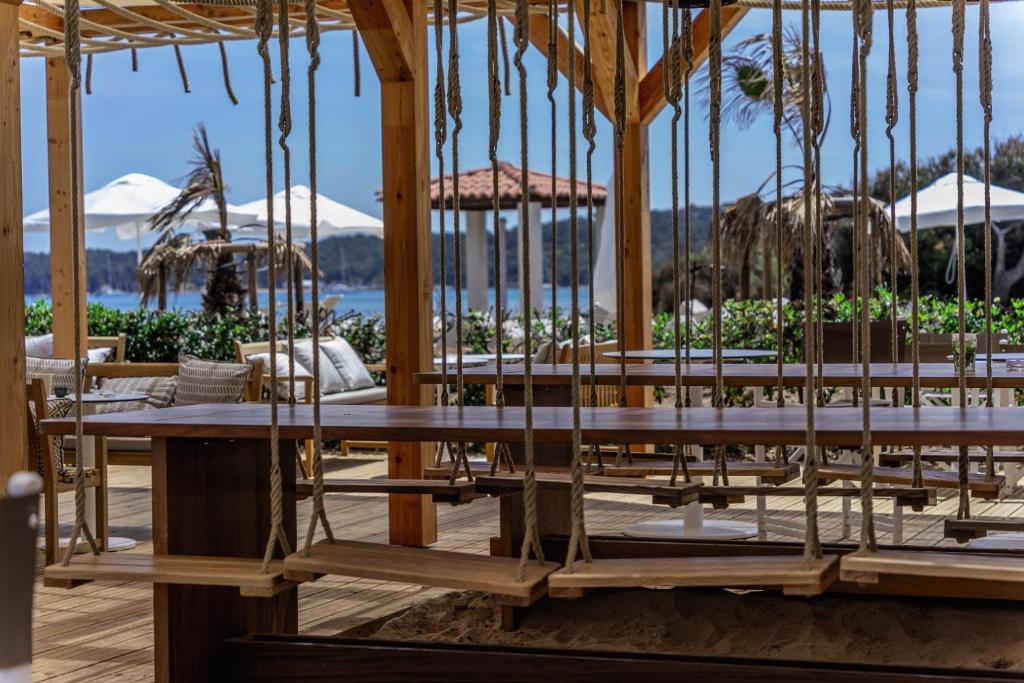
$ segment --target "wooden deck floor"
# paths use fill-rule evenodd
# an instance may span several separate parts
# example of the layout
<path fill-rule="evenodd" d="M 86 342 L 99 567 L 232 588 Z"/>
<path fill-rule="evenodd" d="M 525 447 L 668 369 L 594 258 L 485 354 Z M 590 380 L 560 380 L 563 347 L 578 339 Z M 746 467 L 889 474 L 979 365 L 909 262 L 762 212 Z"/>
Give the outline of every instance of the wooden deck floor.
<path fill-rule="evenodd" d="M 33 677 L 38 681 L 152 681 L 152 622 L 151 587 L 144 585 L 98 582 L 69 591 L 43 588 L 39 579 L 36 588 Z M 379 581 L 327 577 L 299 587 L 299 629 L 303 634 L 332 635 L 447 591 Z M 111 534 L 139 540 L 138 552 L 151 552 L 149 468 L 111 467 L 110 510 Z M 497 534 L 498 501 L 486 499 L 458 507 L 438 505 L 439 548 L 467 552 L 487 553 L 489 537 Z M 326 504 L 334 530 L 348 539 L 387 542 L 387 498 L 377 495 L 330 495 Z M 587 530 L 593 534 L 616 534 L 627 524 L 649 519 L 680 518 L 681 512 L 624 495 L 594 494 L 587 498 Z M 954 542 L 942 539 L 942 523 L 956 508 L 955 492 L 940 493 L 940 503 L 922 513 L 905 512 L 904 543 L 925 545 L 948 545 Z M 328 458 L 329 473 L 348 478 L 383 476 L 387 468 L 380 457 L 356 455 L 348 459 Z M 1020 489 L 999 502 L 972 501 L 973 516 L 1024 517 L 1024 498 Z M 822 498 L 820 519 L 822 540 L 840 541 L 840 500 Z M 769 513 L 776 519 L 803 520 L 802 499 L 769 499 Z M 748 499 L 747 503 L 709 514 L 712 518 L 755 521 L 754 499 Z M 61 519 L 69 521 L 73 515 L 73 496 L 64 495 L 61 501 Z M 310 503 L 299 503 L 299 529 L 304 531 Z M 882 501 L 880 511 L 892 510 Z"/>

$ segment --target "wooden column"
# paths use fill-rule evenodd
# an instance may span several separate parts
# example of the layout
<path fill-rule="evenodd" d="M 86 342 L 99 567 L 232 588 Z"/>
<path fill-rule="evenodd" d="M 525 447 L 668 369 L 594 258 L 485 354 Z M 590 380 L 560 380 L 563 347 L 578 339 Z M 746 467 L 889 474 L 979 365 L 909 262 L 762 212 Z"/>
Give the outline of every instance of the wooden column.
<path fill-rule="evenodd" d="M 625 259 L 624 268 L 625 330 L 621 332 L 627 349 L 643 349 L 652 347 L 652 291 L 649 180 L 649 145 L 648 124 L 640 120 L 638 109 L 638 82 L 646 74 L 646 3 L 626 3 L 623 7 L 627 57 L 635 66 L 636 78 L 628 89 L 627 123 L 624 133 L 624 152 L 615 162 L 623 167 L 624 189 L 621 197 L 616 196 L 616 201 L 621 202 L 624 216 L 624 243 Z M 629 405 L 651 404 L 653 393 L 649 388 L 631 387 L 628 392 Z"/>
<path fill-rule="evenodd" d="M 76 125 L 81 142 L 81 100 L 79 92 L 78 120 L 71 124 L 70 112 L 69 74 L 63 57 L 46 58 L 45 72 L 46 86 L 50 229 L 50 251 L 51 293 L 53 308 L 54 358 L 72 358 L 85 353 L 87 329 L 85 316 L 86 286 L 84 211 L 81 194 L 76 200 L 71 193 L 71 158 L 70 139 L 71 125 Z M 80 219 L 78 227 L 81 251 L 79 256 L 82 348 L 75 350 L 74 345 L 74 310 L 73 249 L 72 201 L 78 201 Z M 82 182 L 82 154 L 80 144 L 78 154 L 79 188 Z"/>
<path fill-rule="evenodd" d="M 414 382 L 414 373 L 431 369 L 433 332 L 432 307 L 433 282 L 429 187 L 429 132 L 426 6 L 421 0 L 349 0 L 349 8 L 381 82 L 384 244 L 387 388 L 389 405 L 430 405 L 433 401 L 431 387 Z M 389 501 L 390 542 L 405 545 L 426 545 L 436 541 L 436 512 L 429 495 L 391 495 Z M 424 466 L 433 458 L 430 444 L 389 443 L 389 475 L 394 478 L 421 478 Z"/>
<path fill-rule="evenodd" d="M 19 28 L 18 17 L 20 0 L 0 0 L 0 287 L 5 295 L 0 298 L 0 388 L 6 399 L 0 402 L 0 432 L 4 441 L 4 448 L 0 449 L 0 491 L 6 492 L 7 480 L 13 472 L 27 468 L 27 446 L 24 347 L 24 268 L 22 206 L 19 47 Z"/>

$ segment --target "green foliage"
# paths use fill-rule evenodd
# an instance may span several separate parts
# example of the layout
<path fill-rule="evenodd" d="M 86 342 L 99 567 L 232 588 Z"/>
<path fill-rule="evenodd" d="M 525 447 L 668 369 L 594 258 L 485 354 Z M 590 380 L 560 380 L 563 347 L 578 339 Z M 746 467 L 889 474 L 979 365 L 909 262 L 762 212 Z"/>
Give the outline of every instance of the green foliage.
<path fill-rule="evenodd" d="M 26 336 L 36 336 L 47 334 L 52 328 L 53 320 L 52 309 L 49 303 L 44 300 L 38 300 L 25 307 L 25 332 Z"/>

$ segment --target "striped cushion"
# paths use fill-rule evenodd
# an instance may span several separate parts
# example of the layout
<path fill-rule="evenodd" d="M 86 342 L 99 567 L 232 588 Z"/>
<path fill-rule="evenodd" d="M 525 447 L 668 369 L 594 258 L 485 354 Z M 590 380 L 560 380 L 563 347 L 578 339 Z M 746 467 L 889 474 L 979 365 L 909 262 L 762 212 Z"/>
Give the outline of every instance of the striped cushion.
<path fill-rule="evenodd" d="M 176 385 L 176 377 L 120 377 L 106 379 L 101 386 L 104 390 L 119 394 L 145 394 L 149 397 L 145 402 L 145 407 L 162 408 L 170 406 L 173 401 Z M 97 413 L 122 412 L 141 409 L 140 402 L 122 402 L 107 404 L 101 404 L 97 409 Z"/>
<path fill-rule="evenodd" d="M 75 388 L 74 359 L 57 359 L 26 357 L 26 380 L 30 381 L 37 378 L 46 377 L 51 377 L 51 389 L 58 387 L 66 387 L 72 394 Z M 88 358 L 83 358 L 81 366 L 83 381 L 83 391 L 87 392 L 88 388 L 84 383 L 84 376 L 88 362 Z"/>
<path fill-rule="evenodd" d="M 241 400 L 251 369 L 250 364 L 244 364 L 204 360 L 182 353 L 179 357 L 179 372 L 172 405 L 178 406 L 208 403 L 235 403 Z"/>
<path fill-rule="evenodd" d="M 35 404 L 30 401 L 29 408 L 33 426 L 36 432 L 36 439 L 51 438 L 52 450 L 58 475 L 62 475 L 66 470 L 64 463 L 64 437 L 59 435 L 50 437 L 41 434 L 39 422 L 37 417 Z M 47 399 L 47 415 L 51 418 L 64 417 L 74 414 L 74 401 L 67 398 Z M 42 450 L 40 445 L 35 453 L 39 475 L 44 475 Z"/>

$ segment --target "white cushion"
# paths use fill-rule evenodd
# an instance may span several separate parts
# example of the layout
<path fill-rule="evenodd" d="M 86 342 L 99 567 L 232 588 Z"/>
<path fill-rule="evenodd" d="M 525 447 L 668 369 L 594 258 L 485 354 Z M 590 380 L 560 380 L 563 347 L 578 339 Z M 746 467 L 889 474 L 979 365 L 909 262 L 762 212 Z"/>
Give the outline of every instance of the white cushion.
<path fill-rule="evenodd" d="M 278 398 L 288 400 L 288 383 L 289 369 L 288 354 L 278 351 L 275 355 L 276 371 L 278 378 Z M 271 354 L 268 352 L 248 355 L 246 359 L 251 363 L 262 361 L 265 373 L 269 373 Z M 295 399 L 302 402 L 305 398 L 305 384 L 300 381 L 295 381 Z M 296 358 L 295 363 L 295 373 L 296 379 L 312 375 Z"/>
<path fill-rule="evenodd" d="M 114 357 L 115 349 L 111 347 L 103 347 L 99 348 L 91 348 L 87 350 L 87 356 L 90 363 L 103 363 L 108 361 Z"/>
<path fill-rule="evenodd" d="M 321 400 L 323 405 L 370 405 L 385 404 L 387 399 L 387 391 L 386 387 L 380 386 L 375 386 L 371 388 L 361 389 L 345 392 L 340 392 L 323 396 Z"/>
<path fill-rule="evenodd" d="M 52 358 L 54 350 L 54 338 L 52 333 L 44 335 L 25 338 L 25 346 L 26 356 L 38 358 Z"/>
<path fill-rule="evenodd" d="M 340 392 L 345 390 L 342 378 L 326 354 L 321 347 L 319 355 L 320 389 L 322 395 Z M 312 374 L 313 364 L 313 351 L 312 342 L 295 343 L 294 350 L 295 359 Z"/>
<path fill-rule="evenodd" d="M 350 391 L 373 387 L 375 384 L 369 372 L 357 353 L 345 339 L 337 338 L 320 344 L 321 348 L 328 357 L 340 376 L 345 391 Z"/>

